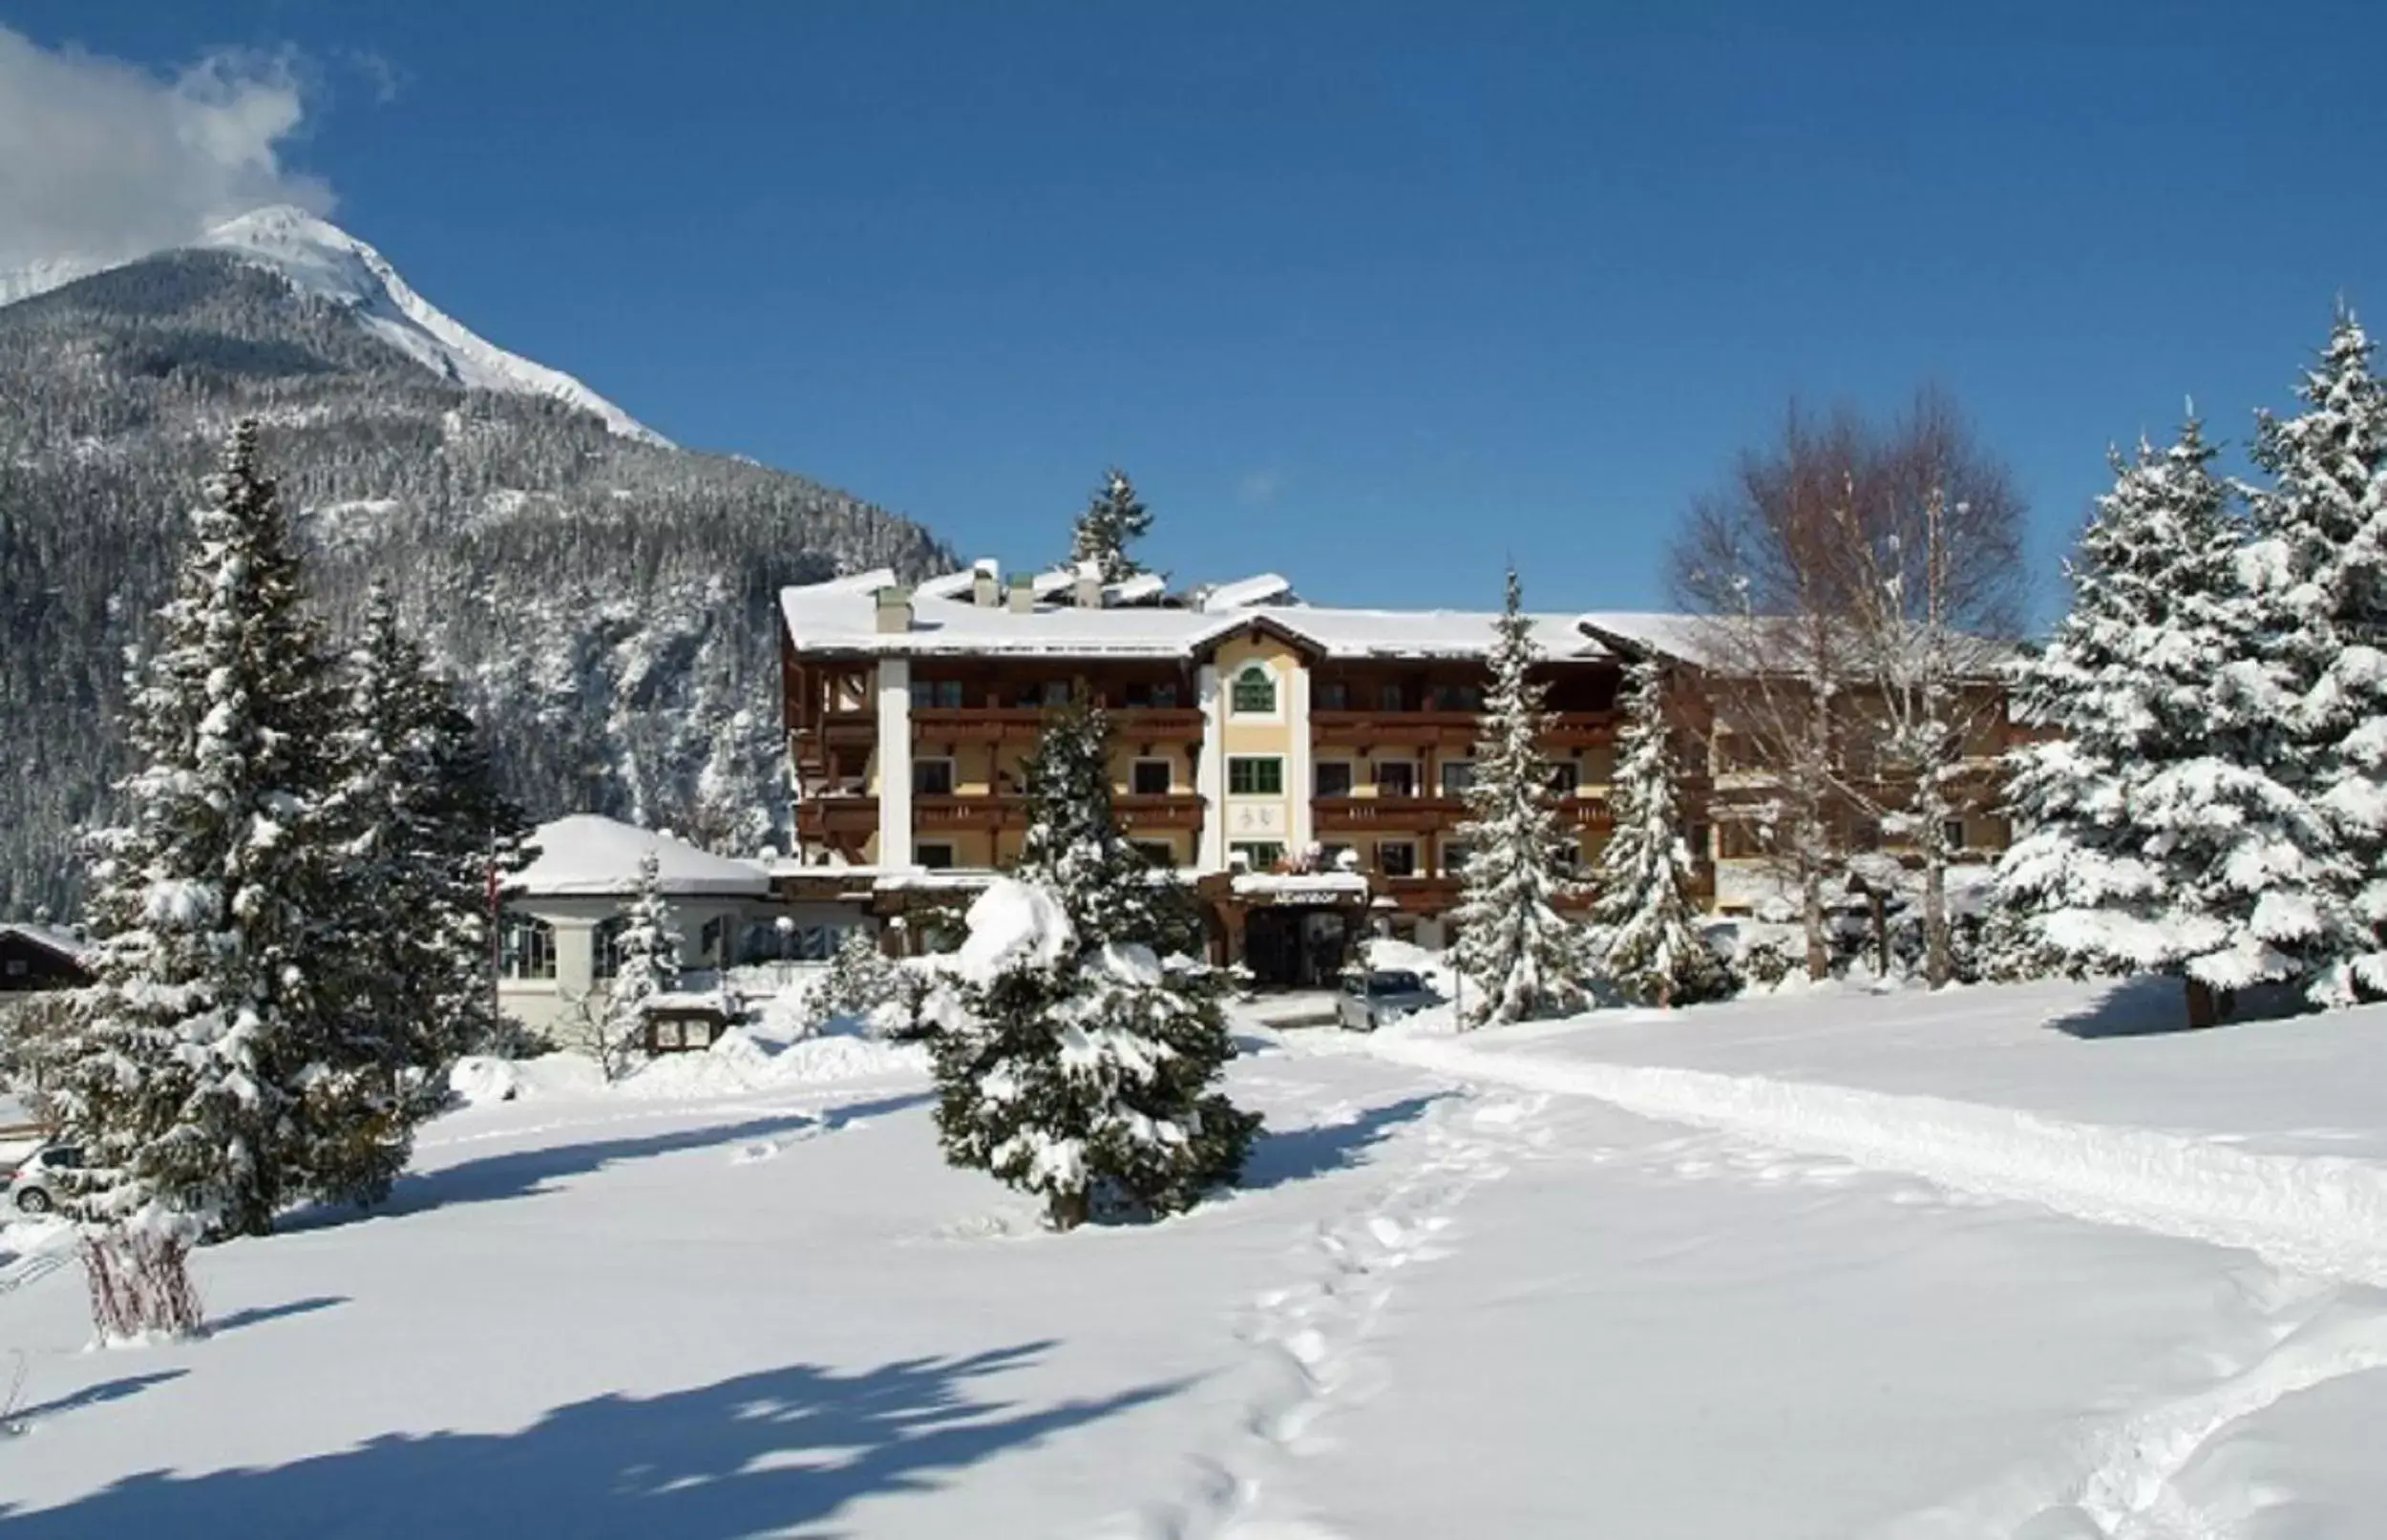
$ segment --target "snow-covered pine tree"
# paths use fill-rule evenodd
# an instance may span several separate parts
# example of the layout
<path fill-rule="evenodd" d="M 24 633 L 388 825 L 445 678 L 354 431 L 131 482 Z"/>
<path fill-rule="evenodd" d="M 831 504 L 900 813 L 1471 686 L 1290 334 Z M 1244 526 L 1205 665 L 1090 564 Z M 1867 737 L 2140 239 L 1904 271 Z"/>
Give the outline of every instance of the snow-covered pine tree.
<path fill-rule="evenodd" d="M 1682 838 L 1676 767 L 1665 700 L 1665 669 L 1658 658 L 1649 656 L 1633 663 L 1626 675 L 1624 724 L 1617 739 L 1617 763 L 1610 796 L 1615 824 L 1595 872 L 1595 921 L 1603 936 L 1605 969 L 1629 995 L 1665 1007 L 1688 997 L 1715 966 L 1699 928 L 1692 894 L 1691 855 Z"/>
<path fill-rule="evenodd" d="M 1023 785 L 1029 803 L 1029 820 L 1016 870 L 1021 878 L 1058 895 L 1079 938 L 1088 947 L 1114 940 L 1143 943 L 1161 955 L 1197 948 L 1202 927 L 1188 893 L 1170 874 L 1159 873 L 1129 841 L 1117 819 L 1111 776 L 1112 734 L 1107 715 L 1081 693 L 1047 719 L 1037 748 L 1023 767 Z"/>
<path fill-rule="evenodd" d="M 327 823 L 340 843 L 344 893 L 351 915 L 341 955 L 340 1064 L 307 1089 L 327 1137 L 311 1186 L 325 1197 L 370 1202 L 384 1194 L 408 1156 L 413 1128 L 444 1105 L 447 1067 L 457 1056 L 482 1047 L 500 1032 L 490 978 L 488 891 L 493 876 L 518 868 L 527 822 L 496 789 L 475 725 L 402 627 L 386 586 L 371 588 L 363 635 L 349 661 L 349 697 L 332 750 L 336 773 Z"/>
<path fill-rule="evenodd" d="M 679 940 L 676 915 L 660 887 L 658 856 L 650 850 L 641 859 L 633 897 L 615 939 L 615 970 L 605 989 L 600 1047 L 608 1075 L 618 1075 L 644 1044 L 646 1008 L 655 997 L 676 990 L 680 979 Z"/>
<path fill-rule="evenodd" d="M 1180 955 L 1162 960 L 1141 942 L 1085 944 L 1058 893 L 1007 877 L 991 886 L 969 911 L 969 936 L 958 959 L 961 1010 L 929 1039 L 940 1086 L 937 1121 L 947 1158 L 957 1166 L 981 1170 L 1045 1200 L 1054 1228 L 1071 1229 L 1097 1213 L 1165 1214 L 1190 1207 L 1206 1188 L 1238 1175 L 1260 1119 L 1236 1109 L 1215 1086 L 1232 1049 L 1211 969 Z"/>
<path fill-rule="evenodd" d="M 310 1131 L 300 1089 L 325 1067 L 329 1006 L 323 979 L 340 908 L 334 852 L 320 829 L 334 708 L 319 630 L 304 608 L 300 569 L 273 482 L 260 468 L 254 421 L 233 430 L 222 472 L 210 479 L 154 650 L 134 677 L 127 730 L 139 768 L 121 784 L 123 822 L 95 833 L 91 918 L 99 942 L 79 1031 L 61 1070 L 55 1100 L 67 1135 L 83 1149 L 91 1172 L 74 1206 L 92 1226 L 148 1225 L 171 1212 L 217 1233 L 263 1234 L 306 1178 Z"/>
<path fill-rule="evenodd" d="M 2372 345 L 2353 312 L 2341 308 L 2318 368 L 2308 373 L 2299 390 L 2306 410 L 2285 420 L 2263 414 L 2252 457 L 2271 483 L 2250 494 L 2256 538 L 2247 553 L 2248 574 L 2284 733 L 2271 741 L 2273 775 L 2306 794 L 2323 817 L 2337 849 L 2311 897 L 2314 935 L 2307 992 L 2317 1003 L 2337 1004 L 2387 996 L 2387 387 L 2372 369 Z"/>
<path fill-rule="evenodd" d="M 1103 486 L 1095 493 L 1075 525 L 1070 555 L 1071 565 L 1094 561 L 1104 582 L 1116 582 L 1144 570 L 1127 552 L 1127 545 L 1150 532 L 1152 515 L 1139 499 L 1126 474 L 1115 467 L 1108 471 Z"/>
<path fill-rule="evenodd" d="M 1486 735 L 1475 748 L 1475 776 L 1467 795 L 1470 817 L 1457 832 L 1471 850 L 1463 874 L 1463 898 L 1453 917 L 1460 928 L 1451 961 L 1477 992 L 1465 1004 L 1468 1025 L 1561 1015 L 1583 1003 L 1589 960 L 1586 936 L 1555 907 L 1579 890 L 1569 873 L 1568 833 L 1560 825 L 1540 742 L 1544 731 L 1543 686 L 1530 676 L 1536 654 L 1516 572 L 1511 567 L 1490 657 L 1491 687 L 1486 701 Z"/>
<path fill-rule="evenodd" d="M 2215 454 L 2193 419 L 2166 451 L 2142 443 L 2133 460 L 2115 455 L 2115 488 L 2101 497 L 2070 567 L 2074 602 L 2048 646 L 2019 666 L 2015 713 L 2053 736 L 2016 753 L 2010 799 L 2020 837 L 1999 862 L 1999 901 L 2022 918 L 2029 936 L 2010 943 L 2078 972 L 2167 972 L 2188 980 L 2192 1018 L 2212 1021 L 2229 991 L 2291 973 L 2312 939 L 2295 896 L 2326 862 L 2327 833 L 2303 796 L 2270 774 L 2275 732 L 2254 612 L 2239 580 L 2240 527 L 2208 466 Z"/>

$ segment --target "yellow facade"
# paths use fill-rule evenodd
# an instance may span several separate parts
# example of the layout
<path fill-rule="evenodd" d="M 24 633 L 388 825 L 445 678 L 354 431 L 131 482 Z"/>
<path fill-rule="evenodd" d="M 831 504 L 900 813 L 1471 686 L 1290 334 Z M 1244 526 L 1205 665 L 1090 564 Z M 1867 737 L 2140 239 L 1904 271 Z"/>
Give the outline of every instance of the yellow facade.
<path fill-rule="evenodd" d="M 1264 634 L 1229 639 L 1220 644 L 1215 656 L 1221 700 L 1220 785 L 1226 844 L 1231 854 L 1237 845 L 1290 848 L 1306 821 L 1296 818 L 1295 799 L 1308 799 L 1306 743 L 1297 744 L 1293 728 L 1295 691 L 1306 686 L 1301 657 L 1280 639 Z M 1274 794 L 1235 791 L 1234 761 L 1250 757 L 1278 761 L 1279 790 Z M 1266 669 L 1274 687 L 1274 707 L 1269 713 L 1235 710 L 1236 680 L 1256 665 Z"/>

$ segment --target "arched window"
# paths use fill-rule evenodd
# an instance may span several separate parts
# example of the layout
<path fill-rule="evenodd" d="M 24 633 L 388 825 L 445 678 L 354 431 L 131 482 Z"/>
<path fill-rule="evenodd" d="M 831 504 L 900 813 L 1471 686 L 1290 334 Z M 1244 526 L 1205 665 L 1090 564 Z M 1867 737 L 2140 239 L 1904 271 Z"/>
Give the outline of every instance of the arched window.
<path fill-rule="evenodd" d="M 594 977 L 600 980 L 611 980 L 618 976 L 623 959 L 622 944 L 629 923 L 628 916 L 616 916 L 600 923 L 593 933 Z"/>
<path fill-rule="evenodd" d="M 502 977 L 512 980 L 554 980 L 557 975 L 554 929 L 549 923 L 529 916 L 509 912 L 503 918 L 500 943 L 500 962 Z"/>
<path fill-rule="evenodd" d="M 1263 665 L 1254 663 L 1244 666 L 1234 678 L 1231 696 L 1232 710 L 1237 714 L 1273 715 L 1277 708 L 1277 687 L 1275 680 Z"/>

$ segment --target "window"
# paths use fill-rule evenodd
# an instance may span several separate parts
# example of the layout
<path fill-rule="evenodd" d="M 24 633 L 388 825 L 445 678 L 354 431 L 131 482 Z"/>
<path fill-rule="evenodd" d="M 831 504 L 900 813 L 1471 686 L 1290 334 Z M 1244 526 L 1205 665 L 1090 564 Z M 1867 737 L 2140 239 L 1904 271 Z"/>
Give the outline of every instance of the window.
<path fill-rule="evenodd" d="M 593 934 L 594 976 L 602 981 L 617 978 L 623 960 L 623 939 L 628 928 L 627 916 L 617 916 L 601 923 Z"/>
<path fill-rule="evenodd" d="M 959 708 L 964 705 L 962 683 L 958 680 L 913 680 L 909 686 L 911 704 L 914 708 L 939 707 L 943 708 Z"/>
<path fill-rule="evenodd" d="M 30 972 L 27 960 L 23 959 L 12 958 L 6 960 L 5 969 L 5 976 L 11 978 L 25 978 Z"/>
<path fill-rule="evenodd" d="M 1322 680 L 1316 683 L 1313 704 L 1314 709 L 1330 710 L 1343 710 L 1348 708 L 1349 691 L 1346 682 L 1336 680 Z"/>
<path fill-rule="evenodd" d="M 840 947 L 850 927 L 835 925 L 800 925 L 786 916 L 770 918 L 749 918 L 739 928 L 735 961 L 741 966 L 781 961 L 828 961 Z"/>
<path fill-rule="evenodd" d="M 1282 759 L 1277 756 L 1230 756 L 1227 762 L 1229 793 L 1236 795 L 1281 795 L 1283 791 Z"/>
<path fill-rule="evenodd" d="M 726 953 L 729 938 L 729 919 L 725 917 L 716 917 L 706 921 L 700 932 L 699 948 L 699 960 L 704 966 L 716 968 L 724 965 L 727 960 Z"/>
<path fill-rule="evenodd" d="M 1715 772 L 1722 774 L 1749 772 L 1763 769 L 1764 756 L 1761 746 L 1755 738 L 1745 734 L 1727 733 L 1718 735 L 1714 741 L 1713 757 Z"/>
<path fill-rule="evenodd" d="M 1443 762 L 1439 768 L 1442 795 L 1446 798 L 1463 798 L 1475 783 L 1477 766 L 1470 760 L 1450 760 Z"/>
<path fill-rule="evenodd" d="M 1272 872 L 1283 862 L 1284 847 L 1279 841 L 1232 842 L 1229 847 L 1230 859 L 1239 856 L 1251 872 Z"/>
<path fill-rule="evenodd" d="M 525 915 L 508 914 L 503 917 L 500 949 L 501 971 L 504 978 L 518 980 L 551 980 L 557 977 L 554 930 L 549 923 Z"/>
<path fill-rule="evenodd" d="M 1952 851 L 1967 850 L 1966 830 L 1965 821 L 1961 817 L 1948 819 L 1943 823 L 1942 839 L 1945 848 Z"/>
<path fill-rule="evenodd" d="M 1377 707 L 1379 710 L 1396 712 L 1405 709 L 1405 705 L 1403 687 L 1397 682 L 1380 685 L 1377 694 Z"/>
<path fill-rule="evenodd" d="M 1067 680 L 1048 680 L 1044 683 L 1041 689 L 1041 705 L 1048 709 L 1066 707 L 1070 700 L 1071 688 Z"/>
<path fill-rule="evenodd" d="M 950 870 L 955 864 L 954 847 L 950 843 L 935 842 L 919 842 L 915 845 L 915 863 L 928 870 Z"/>
<path fill-rule="evenodd" d="M 946 796 L 954 794 L 955 781 L 955 762 L 948 758 L 923 758 L 915 761 L 913 767 L 913 791 L 915 795 Z"/>
<path fill-rule="evenodd" d="M 1277 687 L 1274 680 L 1264 665 L 1255 663 L 1246 665 L 1235 675 L 1231 695 L 1231 708 L 1236 714 L 1271 715 L 1277 711 Z"/>
<path fill-rule="evenodd" d="M 1346 761 L 1320 761 L 1314 766 L 1315 796 L 1322 798 L 1348 798 L 1352 794 L 1354 780 L 1354 766 Z"/>
<path fill-rule="evenodd" d="M 1580 782 L 1580 766 L 1573 761 L 1553 762 L 1548 768 L 1548 786 L 1553 795 L 1561 798 L 1571 797 L 1576 794 Z"/>
<path fill-rule="evenodd" d="M 1377 846 L 1377 862 L 1380 873 L 1388 877 L 1409 877 L 1417 875 L 1417 855 L 1414 841 L 1380 841 Z"/>
<path fill-rule="evenodd" d="M 1473 855 L 1473 847 L 1464 842 L 1446 840 L 1441 844 L 1441 871 L 1446 875 L 1457 875 L 1462 874 L 1468 862 Z"/>
<path fill-rule="evenodd" d="M 1372 769 L 1378 797 L 1415 797 L 1418 788 L 1418 768 L 1412 761 L 1378 762 Z"/>
<path fill-rule="evenodd" d="M 1321 868 L 1326 871 L 1345 871 L 1357 869 L 1356 850 L 1351 844 L 1329 842 L 1319 847 Z"/>
<path fill-rule="evenodd" d="M 1705 861 L 1711 858 L 1711 838 L 1709 826 L 1702 822 L 1692 822 L 1684 826 L 1682 838 L 1693 861 Z"/>
<path fill-rule="evenodd" d="M 1764 854 L 1764 842 L 1759 826 L 1750 822 L 1731 821 L 1719 826 L 1719 856 L 1725 859 L 1737 859 L 1753 857 Z"/>
<path fill-rule="evenodd" d="M 1176 863 L 1175 850 L 1171 842 L 1164 840 L 1139 840 L 1130 841 L 1130 847 L 1149 863 L 1157 868 L 1173 869 Z"/>
<path fill-rule="evenodd" d="M 1172 791 L 1173 772 L 1172 762 L 1162 758 L 1137 758 L 1130 765 L 1130 790 L 1133 794 L 1144 796 L 1168 795 Z"/>
<path fill-rule="evenodd" d="M 1154 708 L 1169 708 L 1176 707 L 1179 699 L 1177 683 L 1171 681 L 1162 683 L 1133 682 L 1125 686 L 1122 696 L 1124 707 L 1130 709 Z"/>
<path fill-rule="evenodd" d="M 1431 688 L 1432 708 L 1437 711 L 1480 713 L 1483 709 L 1483 693 L 1480 687 L 1471 685 L 1439 684 Z"/>

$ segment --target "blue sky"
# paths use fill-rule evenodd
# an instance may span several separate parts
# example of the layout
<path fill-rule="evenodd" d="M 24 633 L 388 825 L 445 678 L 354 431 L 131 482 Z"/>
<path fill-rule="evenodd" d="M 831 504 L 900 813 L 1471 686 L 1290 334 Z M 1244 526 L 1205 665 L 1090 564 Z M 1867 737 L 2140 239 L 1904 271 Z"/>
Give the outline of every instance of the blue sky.
<path fill-rule="evenodd" d="M 1128 467 L 1159 517 L 1148 558 L 1186 578 L 1278 567 L 1324 601 L 1490 605 L 1511 557 L 1537 608 L 1657 603 L 1666 538 L 1683 504 L 1776 427 L 1790 394 L 1888 410 L 1928 378 L 1953 390 L 2035 503 L 2043 611 L 2060 591 L 2055 563 L 2102 480 L 2106 442 L 2169 428 L 2191 391 L 2219 437 L 2243 442 L 2257 405 L 2284 406 L 2340 294 L 2387 315 L 2387 136 L 2376 107 L 2387 26 L 2370 6 L 1349 4 L 542 4 L 0 2 L 0 26 L 169 74 L 227 45 L 281 56 L 304 101 L 279 161 L 328 187 L 337 222 L 381 247 L 424 294 L 496 342 L 577 374 L 671 437 L 808 473 L 925 521 L 968 555 L 1049 559 L 1106 463 Z"/>

